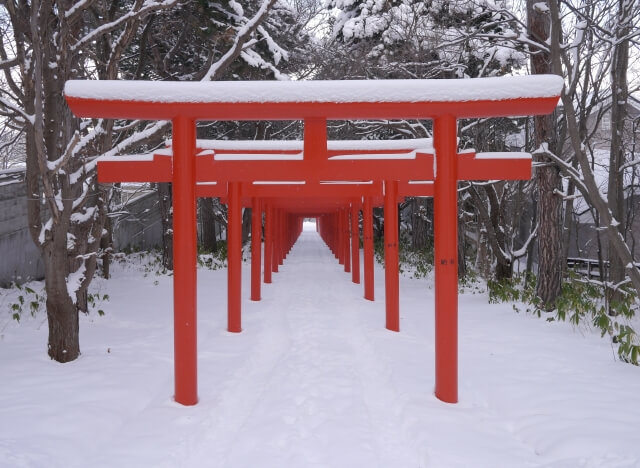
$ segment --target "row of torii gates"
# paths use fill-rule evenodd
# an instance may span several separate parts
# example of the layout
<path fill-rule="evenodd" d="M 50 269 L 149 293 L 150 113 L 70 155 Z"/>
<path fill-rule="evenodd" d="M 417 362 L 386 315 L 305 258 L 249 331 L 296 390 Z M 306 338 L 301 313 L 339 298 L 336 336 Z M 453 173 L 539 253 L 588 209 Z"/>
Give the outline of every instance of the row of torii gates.
<path fill-rule="evenodd" d="M 265 215 L 264 283 L 268 283 L 300 232 L 303 217 L 317 217 L 321 235 L 347 269 L 351 266 L 352 280 L 359 283 L 359 252 L 358 213 L 363 212 L 364 274 L 365 299 L 373 300 L 372 206 L 384 206 L 384 224 L 386 328 L 399 332 L 398 243 L 398 201 L 407 196 L 434 196 L 436 370 L 434 395 L 444 402 L 458 402 L 458 359 L 457 184 L 459 180 L 530 179 L 531 155 L 520 153 L 479 153 L 457 150 L 457 118 L 520 116 L 546 114 L 555 109 L 564 81 L 555 75 L 530 76 L 460 80 L 303 81 L 282 82 L 162 82 L 68 81 L 64 90 L 70 108 L 78 117 L 160 120 L 173 121 L 172 148 L 149 155 L 101 158 L 97 165 L 100 182 L 172 182 L 174 254 L 174 335 L 175 401 L 184 405 L 197 404 L 196 197 L 220 197 L 228 206 L 228 331 L 241 332 L 241 207 L 252 207 L 252 232 L 260 232 L 263 211 Z M 433 119 L 433 140 L 374 141 L 327 141 L 327 121 L 351 119 Z M 195 140 L 197 120 L 304 120 L 304 141 L 248 141 L 238 142 Z M 251 300 L 260 300 L 261 237 L 252 233 Z"/>

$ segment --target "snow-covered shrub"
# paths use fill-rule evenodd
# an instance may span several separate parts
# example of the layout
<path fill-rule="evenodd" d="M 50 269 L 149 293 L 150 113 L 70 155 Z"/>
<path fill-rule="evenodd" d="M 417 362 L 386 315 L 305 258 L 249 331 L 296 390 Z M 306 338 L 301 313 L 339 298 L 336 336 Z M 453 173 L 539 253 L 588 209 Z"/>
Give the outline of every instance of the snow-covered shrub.
<path fill-rule="evenodd" d="M 545 317 L 547 321 L 568 321 L 575 325 L 595 326 L 600 332 L 602 337 L 609 335 L 613 343 L 617 345 L 617 354 L 621 361 L 639 365 L 640 353 L 640 338 L 635 331 L 633 321 L 637 322 L 636 313 L 639 307 L 636 297 L 629 291 L 625 291 L 622 301 L 606 304 L 605 286 L 598 282 L 589 281 L 571 271 L 563 283 L 562 292 L 556 302 L 556 310 L 545 313 L 541 300 L 536 296 L 536 276 L 523 274 L 508 280 L 487 282 L 490 303 L 511 302 L 515 311 L 519 313 L 524 305 L 524 311 L 535 314 L 539 317 Z"/>

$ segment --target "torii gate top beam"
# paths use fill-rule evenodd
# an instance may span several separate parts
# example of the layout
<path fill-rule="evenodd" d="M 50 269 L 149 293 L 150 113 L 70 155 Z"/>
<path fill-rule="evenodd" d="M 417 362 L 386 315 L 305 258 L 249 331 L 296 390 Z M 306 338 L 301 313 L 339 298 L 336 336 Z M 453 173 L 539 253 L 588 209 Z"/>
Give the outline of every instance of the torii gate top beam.
<path fill-rule="evenodd" d="M 98 114 L 104 118 L 167 120 L 180 116 L 197 120 L 292 120 L 309 118 L 354 119 L 434 118 L 440 115 L 453 115 L 458 118 L 548 114 L 556 106 L 563 79 L 555 75 L 535 75 L 467 80 L 386 80 L 346 81 L 162 82 L 145 82 L 108 80 L 90 81 L 68 81 L 65 86 L 65 94 L 71 110 L 79 117 L 93 117 Z"/>

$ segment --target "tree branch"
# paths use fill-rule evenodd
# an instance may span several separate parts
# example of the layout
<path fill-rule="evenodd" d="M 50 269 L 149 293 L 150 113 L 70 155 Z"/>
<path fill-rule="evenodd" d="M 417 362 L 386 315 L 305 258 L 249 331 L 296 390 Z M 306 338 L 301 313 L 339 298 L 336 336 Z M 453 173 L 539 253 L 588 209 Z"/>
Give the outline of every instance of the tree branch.
<path fill-rule="evenodd" d="M 273 5 L 275 4 L 276 0 L 264 0 L 258 12 L 244 25 L 240 28 L 231 47 L 220 59 L 210 66 L 207 72 L 203 75 L 202 80 L 217 80 L 226 70 L 231 63 L 242 53 L 244 44 L 248 41 L 266 16 Z"/>
<path fill-rule="evenodd" d="M 152 12 L 170 8 L 174 6 L 178 0 L 164 0 L 157 3 L 145 2 L 140 9 L 132 11 L 109 23 L 104 24 L 84 36 L 71 46 L 71 51 L 75 52 L 77 50 L 95 40 L 99 37 L 118 28 L 124 23 L 131 20 L 137 20 L 143 15 Z"/>

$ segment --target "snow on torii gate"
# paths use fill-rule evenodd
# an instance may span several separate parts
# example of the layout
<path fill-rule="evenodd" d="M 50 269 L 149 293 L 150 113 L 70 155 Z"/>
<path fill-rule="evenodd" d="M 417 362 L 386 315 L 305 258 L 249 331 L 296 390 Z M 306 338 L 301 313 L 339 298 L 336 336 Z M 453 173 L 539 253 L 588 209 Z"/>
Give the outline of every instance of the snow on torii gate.
<path fill-rule="evenodd" d="M 68 81 L 64 92 L 71 110 L 79 117 L 161 120 L 173 120 L 173 146 L 172 171 L 174 214 L 174 298 L 175 400 L 184 405 L 197 404 L 196 261 L 196 182 L 201 181 L 229 181 L 231 190 L 237 190 L 239 180 L 261 180 L 267 172 L 284 180 L 335 180 L 338 173 L 340 179 L 359 180 L 383 179 L 391 181 L 390 189 L 395 190 L 397 169 L 410 167 L 416 180 L 434 178 L 434 201 L 436 360 L 435 395 L 445 402 L 457 403 L 457 182 L 460 170 L 457 148 L 457 118 L 514 116 L 548 114 L 555 108 L 563 85 L 563 78 L 552 75 L 452 80 L 293 81 L 289 82 L 157 82 L 123 81 Z M 233 162 L 205 160 L 197 166 L 195 154 L 197 120 L 305 120 L 304 161 L 253 161 L 240 171 L 247 179 L 234 172 Z M 416 158 L 405 165 L 394 161 L 327 161 L 326 119 L 433 119 L 434 145 L 436 156 L 430 169 L 425 158 Z M 463 164 L 480 179 L 497 179 L 501 167 L 494 162 L 471 159 Z M 338 167 L 346 173 L 335 172 Z"/>

